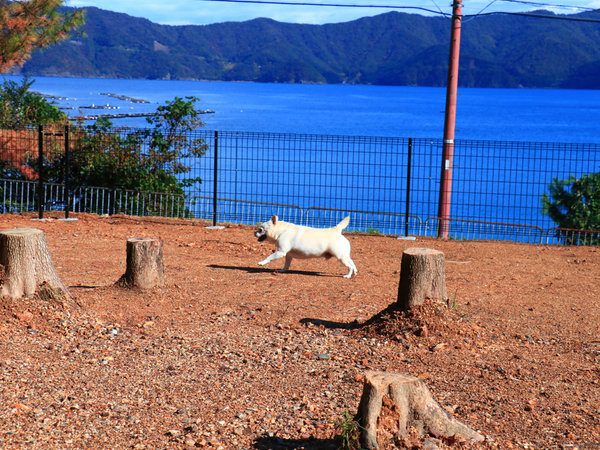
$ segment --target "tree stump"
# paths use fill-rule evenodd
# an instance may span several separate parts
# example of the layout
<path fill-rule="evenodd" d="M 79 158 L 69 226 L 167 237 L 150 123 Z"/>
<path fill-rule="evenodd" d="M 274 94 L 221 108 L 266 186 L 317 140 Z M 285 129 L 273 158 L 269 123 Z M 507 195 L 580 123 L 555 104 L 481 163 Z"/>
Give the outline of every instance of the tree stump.
<path fill-rule="evenodd" d="M 0 231 L 0 264 L 4 270 L 0 281 L 1 283 L 0 295 L 15 298 L 28 297 L 32 295 L 43 286 L 47 296 L 57 299 L 61 297 L 71 298 L 70 294 L 60 279 L 54 267 L 44 232 L 38 229 L 30 228 L 19 228 Z"/>
<path fill-rule="evenodd" d="M 415 306 L 423 304 L 424 300 L 428 298 L 442 300 L 446 299 L 445 266 L 444 253 L 437 250 L 425 248 L 408 248 L 403 252 L 401 264 L 401 271 L 398 292 L 398 300 L 402 310 L 407 310 Z"/>
<path fill-rule="evenodd" d="M 452 437 L 470 442 L 480 442 L 484 440 L 483 436 L 455 419 L 435 401 L 426 385 L 416 377 L 400 374 L 370 371 L 366 373 L 365 381 L 357 415 L 357 420 L 362 425 L 360 440 L 361 446 L 368 449 L 378 448 L 385 440 L 385 435 L 393 437 L 397 436 L 403 439 L 408 439 L 411 427 L 423 436 L 429 434 L 439 437 Z"/>
<path fill-rule="evenodd" d="M 119 283 L 126 286 L 135 287 L 146 289 L 164 285 L 165 279 L 162 252 L 162 241 L 157 239 L 138 239 L 132 238 L 127 240 L 127 265 L 125 274 L 120 278 Z"/>

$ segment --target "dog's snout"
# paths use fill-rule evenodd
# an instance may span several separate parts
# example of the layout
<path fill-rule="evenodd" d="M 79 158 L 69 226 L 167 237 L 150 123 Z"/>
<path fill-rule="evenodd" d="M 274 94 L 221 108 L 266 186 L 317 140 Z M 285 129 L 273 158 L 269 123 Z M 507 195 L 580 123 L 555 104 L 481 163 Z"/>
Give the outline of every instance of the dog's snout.
<path fill-rule="evenodd" d="M 267 237 L 266 231 L 265 231 L 263 227 L 259 228 L 254 234 L 257 239 L 258 237 L 258 241 L 260 242 L 264 241 Z"/>

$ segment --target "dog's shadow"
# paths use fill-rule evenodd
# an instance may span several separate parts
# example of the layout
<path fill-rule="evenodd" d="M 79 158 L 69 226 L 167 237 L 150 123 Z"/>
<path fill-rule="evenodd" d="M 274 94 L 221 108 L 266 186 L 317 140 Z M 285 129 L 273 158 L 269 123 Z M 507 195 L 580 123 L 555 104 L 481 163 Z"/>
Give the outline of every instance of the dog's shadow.
<path fill-rule="evenodd" d="M 209 267 L 218 269 L 233 270 L 237 270 L 244 271 L 248 273 L 279 273 L 277 269 L 258 267 L 228 266 L 213 264 L 207 266 Z M 335 277 L 335 275 L 321 273 L 319 272 L 306 271 L 296 270 L 287 270 L 280 274 L 295 274 L 315 276 L 322 277 Z"/>
<path fill-rule="evenodd" d="M 266 436 L 262 436 L 255 439 L 253 447 L 254 449 L 267 450 L 299 449 L 310 450 L 334 450 L 339 448 L 337 441 L 334 439 L 319 439 L 315 438 L 303 439 L 284 439 L 276 436 L 272 437 Z"/>

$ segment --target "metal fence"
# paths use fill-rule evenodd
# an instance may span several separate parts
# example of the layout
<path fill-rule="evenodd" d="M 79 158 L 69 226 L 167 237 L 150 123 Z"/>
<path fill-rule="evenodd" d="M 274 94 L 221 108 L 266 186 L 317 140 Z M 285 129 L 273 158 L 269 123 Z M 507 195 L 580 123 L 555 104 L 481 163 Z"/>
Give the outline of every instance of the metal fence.
<path fill-rule="evenodd" d="M 192 170 L 187 176 L 202 178 L 202 182 L 186 188 L 184 194 L 144 193 L 69 184 L 69 169 L 65 170 L 62 179 L 44 179 L 44 161 L 62 157 L 68 169 L 69 153 L 83 151 L 69 142 L 69 131 L 40 129 L 20 132 L 0 132 L 0 155 L 4 166 L 0 196 L 3 212 L 57 210 L 106 214 L 158 215 L 174 217 L 191 217 L 221 223 L 259 223 L 276 214 L 283 220 L 314 226 L 330 226 L 350 214 L 352 222 L 347 230 L 398 235 L 436 236 L 440 221 L 438 214 L 442 150 L 442 139 L 341 136 L 198 130 L 189 139 L 203 139 L 209 145 L 204 157 L 187 157 L 181 162 Z M 542 197 L 552 181 L 600 171 L 600 144 L 582 144 L 478 141 L 457 140 L 454 149 L 449 235 L 453 239 L 488 239 L 550 244 L 568 242 L 573 235 L 578 243 L 597 243 L 600 231 L 558 229 L 553 221 L 542 213 Z M 139 153 L 150 154 L 150 142 L 137 139 Z M 119 129 L 112 132 L 123 135 L 140 131 Z"/>

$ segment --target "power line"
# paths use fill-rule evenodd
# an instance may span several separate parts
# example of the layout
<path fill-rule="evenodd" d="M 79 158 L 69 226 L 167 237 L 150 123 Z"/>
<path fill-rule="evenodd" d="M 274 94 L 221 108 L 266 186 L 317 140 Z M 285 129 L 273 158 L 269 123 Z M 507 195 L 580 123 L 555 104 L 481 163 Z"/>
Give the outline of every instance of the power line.
<path fill-rule="evenodd" d="M 236 3 L 261 4 L 291 6 L 304 6 L 327 7 L 337 7 L 360 8 L 400 9 L 405 10 L 417 10 L 427 12 L 434 14 L 438 14 L 447 15 L 442 12 L 422 7 L 412 6 L 382 5 L 370 4 L 372 5 L 356 4 L 334 3 L 320 3 L 300 2 L 292 1 L 290 2 L 274 0 L 200 0 L 198 1 L 213 2 Z"/>
<path fill-rule="evenodd" d="M 445 16 L 450 17 L 451 15 L 444 12 L 442 10 L 438 5 L 435 0 L 431 0 L 434 4 L 438 10 L 440 14 L 444 15 Z"/>
<path fill-rule="evenodd" d="M 246 4 L 261 4 L 285 6 L 302 6 L 325 7 L 364 8 L 394 9 L 401 10 L 416 10 L 438 15 L 449 16 L 440 10 L 436 11 L 428 8 L 413 6 L 404 6 L 381 4 L 372 4 L 368 5 L 362 4 L 332 3 L 316 3 L 296 1 L 264 0 L 199 0 L 197 1 Z M 471 19 L 484 16 L 499 15 L 510 15 L 537 18 L 581 22 L 600 23 L 600 19 L 587 18 L 583 17 L 575 17 L 564 15 L 548 15 L 525 12 L 482 12 L 497 1 L 501 1 L 511 3 L 518 3 L 530 5 L 561 8 L 573 8 L 588 11 L 598 11 L 597 9 L 582 7 L 533 2 L 524 0 L 493 0 L 477 14 L 466 15 L 461 16 L 465 19 Z"/>
<path fill-rule="evenodd" d="M 484 7 L 477 13 L 473 15 L 463 16 L 463 24 L 464 23 L 470 22 L 470 21 L 475 19 L 481 15 L 483 15 L 481 14 L 498 0 L 492 0 Z M 465 16 L 467 20 L 465 20 Z"/>
<path fill-rule="evenodd" d="M 557 8 L 577 10 L 586 11 L 594 11 L 599 8 L 594 8 L 572 5 L 554 4 L 538 2 L 523 0 L 494 0 L 497 1 L 509 3 L 513 3 L 526 5 L 540 7 L 544 7 Z"/>
<path fill-rule="evenodd" d="M 563 15 L 550 15 L 522 12 L 491 12 L 475 15 L 466 15 L 462 17 L 478 17 L 496 15 L 510 15 L 527 17 L 556 20 L 569 21 L 579 22 L 600 23 L 600 19 L 589 18 L 585 17 L 575 17 Z"/>

